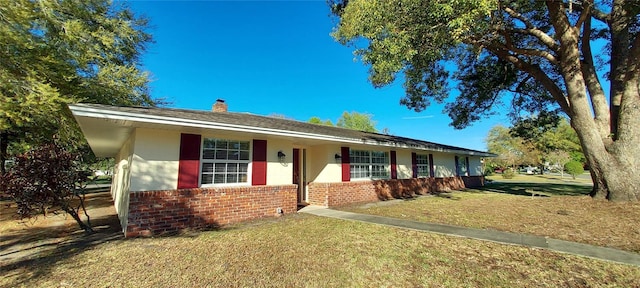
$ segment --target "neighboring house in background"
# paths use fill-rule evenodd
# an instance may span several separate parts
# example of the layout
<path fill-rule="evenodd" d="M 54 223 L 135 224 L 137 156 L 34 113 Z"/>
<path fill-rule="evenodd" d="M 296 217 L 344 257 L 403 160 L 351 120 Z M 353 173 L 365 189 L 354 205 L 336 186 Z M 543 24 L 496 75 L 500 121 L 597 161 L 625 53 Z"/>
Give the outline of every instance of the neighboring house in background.
<path fill-rule="evenodd" d="M 120 107 L 92 104 L 76 104 L 69 107 L 97 157 L 116 157 L 111 191 L 125 236 L 149 235 L 194 227 L 218 226 L 256 218 L 276 216 L 283 213 L 295 213 L 299 205 L 313 204 L 329 207 L 361 202 L 370 202 L 460 188 L 484 185 L 481 157 L 494 157 L 494 154 L 402 137 L 371 133 L 249 114 L 228 112 L 226 103 L 220 99 L 213 105 L 213 112 L 176 109 L 137 107 Z"/>

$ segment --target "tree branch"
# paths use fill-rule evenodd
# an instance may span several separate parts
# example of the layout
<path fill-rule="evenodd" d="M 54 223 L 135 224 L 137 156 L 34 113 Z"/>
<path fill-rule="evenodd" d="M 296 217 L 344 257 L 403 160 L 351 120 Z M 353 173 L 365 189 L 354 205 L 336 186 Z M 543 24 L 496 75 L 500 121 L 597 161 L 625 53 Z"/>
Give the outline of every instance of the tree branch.
<path fill-rule="evenodd" d="M 508 50 L 494 45 L 495 46 L 487 46 L 487 48 L 500 58 L 513 64 L 517 68 L 529 74 L 546 88 L 559 105 L 564 112 L 571 116 L 573 114 L 568 101 L 563 92 L 552 79 L 548 77 L 546 73 L 541 68 L 526 62 L 514 55 L 510 54 Z"/>
<path fill-rule="evenodd" d="M 585 2 L 589 2 L 590 16 L 597 20 L 598 20 L 608 25 L 611 18 L 610 13 L 606 13 L 598 9 L 593 5 L 593 1 L 584 0 L 582 3 L 573 3 L 573 10 L 577 11 L 582 12 L 586 9 L 585 8 L 583 4 Z M 580 25 L 576 25 L 577 28 Z M 566 5 L 565 8 L 567 8 Z M 564 4 L 567 5 L 569 4 Z"/>
<path fill-rule="evenodd" d="M 603 11 L 599 10 L 594 7 L 592 10 L 591 15 L 594 18 L 606 24 L 608 24 L 610 20 L 610 14 L 604 13 Z"/>
<path fill-rule="evenodd" d="M 591 7 L 594 5 L 589 1 L 585 0 L 584 2 L 583 0 L 583 6 L 586 2 L 587 6 L 581 12 L 579 17 L 574 27 L 581 27 L 587 18 L 591 19 Z"/>
<path fill-rule="evenodd" d="M 535 49 L 528 49 L 516 47 L 511 39 L 510 35 L 507 31 L 503 30 L 498 30 L 499 33 L 502 34 L 505 39 L 505 43 L 503 48 L 508 50 L 516 54 L 521 55 L 532 56 L 536 56 L 544 58 L 556 65 L 558 62 L 557 58 L 552 54 L 546 51 Z"/>
<path fill-rule="evenodd" d="M 597 75 L 592 55 L 590 38 L 591 34 L 591 18 L 586 18 L 584 24 L 581 42 L 581 47 L 583 58 L 581 65 L 582 71 L 590 97 L 595 116 L 595 120 L 598 126 L 602 139 L 608 138 L 610 134 L 610 118 L 609 107 L 603 90 Z"/>
<path fill-rule="evenodd" d="M 503 7 L 503 10 L 512 17 L 513 17 L 521 21 L 525 24 L 526 29 L 513 29 L 514 32 L 518 32 L 534 36 L 540 40 L 544 44 L 551 49 L 555 51 L 557 49 L 557 45 L 552 37 L 551 37 L 544 32 L 540 30 L 525 16 L 509 7 Z"/>
<path fill-rule="evenodd" d="M 509 7 L 505 7 L 502 9 L 506 12 L 511 16 L 521 21 L 525 24 L 527 28 L 532 29 L 536 28 L 535 27 L 531 21 L 523 15 L 520 13 L 513 10 L 513 9 Z"/>
<path fill-rule="evenodd" d="M 514 33 L 518 33 L 533 36 L 537 38 L 545 45 L 555 52 L 557 52 L 558 47 L 559 47 L 555 40 L 547 34 L 542 31 L 538 29 L 530 29 L 526 28 L 528 29 L 505 29 L 505 31 Z"/>
<path fill-rule="evenodd" d="M 620 106 L 617 138 L 622 146 L 631 145 L 637 146 L 640 136 L 637 132 L 637 129 L 640 125 L 640 64 L 637 60 L 640 55 L 640 38 L 636 35 L 626 59 L 626 71 L 624 79 L 624 85 Z M 636 149 L 636 151 L 632 151 L 626 156 L 631 157 L 636 156 L 640 149 Z"/>

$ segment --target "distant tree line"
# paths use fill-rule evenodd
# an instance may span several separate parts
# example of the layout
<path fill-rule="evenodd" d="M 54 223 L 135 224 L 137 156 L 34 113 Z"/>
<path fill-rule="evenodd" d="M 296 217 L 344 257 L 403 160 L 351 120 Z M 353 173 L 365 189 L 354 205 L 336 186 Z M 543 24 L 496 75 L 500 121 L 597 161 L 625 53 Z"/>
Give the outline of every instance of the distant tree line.
<path fill-rule="evenodd" d="M 572 161 L 584 166 L 587 162 L 582 151 L 581 146 L 576 133 L 565 118 L 549 114 L 544 114 L 533 117 L 525 118 L 510 127 L 499 125 L 493 127 L 489 132 L 485 141 L 489 152 L 497 154 L 496 158 L 486 158 L 485 166 L 489 173 L 496 168 L 516 168 L 520 166 L 530 166 L 539 167 L 540 173 L 544 173 L 546 168 L 559 168 L 559 172 L 563 171 L 565 164 Z"/>

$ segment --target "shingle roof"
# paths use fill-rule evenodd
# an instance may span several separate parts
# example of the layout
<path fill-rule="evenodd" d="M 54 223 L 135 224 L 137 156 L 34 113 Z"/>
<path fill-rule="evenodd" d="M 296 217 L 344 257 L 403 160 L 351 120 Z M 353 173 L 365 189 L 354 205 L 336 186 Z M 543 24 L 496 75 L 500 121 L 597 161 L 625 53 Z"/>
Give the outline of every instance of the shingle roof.
<path fill-rule="evenodd" d="M 263 116 L 248 113 L 228 112 L 218 112 L 169 108 L 147 107 L 125 107 L 94 104 L 76 104 L 73 106 L 80 106 L 84 107 L 117 112 L 134 114 L 142 116 L 151 116 L 200 121 L 214 124 L 224 124 L 245 126 L 285 131 L 291 131 L 344 138 L 357 139 L 365 141 L 412 147 L 422 149 L 438 151 L 447 150 L 454 150 L 461 153 L 492 157 L 497 155 L 486 152 L 435 143 L 427 141 L 391 135 L 367 132 L 303 122 L 294 120 Z"/>

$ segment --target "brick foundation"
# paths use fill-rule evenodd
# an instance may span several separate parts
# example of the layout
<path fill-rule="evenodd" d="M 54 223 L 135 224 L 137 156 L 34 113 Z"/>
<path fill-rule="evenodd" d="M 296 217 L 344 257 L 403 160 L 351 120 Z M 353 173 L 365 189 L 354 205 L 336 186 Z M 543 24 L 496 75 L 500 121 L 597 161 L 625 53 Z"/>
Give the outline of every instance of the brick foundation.
<path fill-rule="evenodd" d="M 279 186 L 263 186 L 185 189 L 164 191 L 143 191 L 130 193 L 128 223 L 125 233 L 125 237 L 148 236 L 179 231 L 186 228 L 198 228 L 217 227 L 252 219 L 278 216 L 276 209 L 281 208 L 285 214 L 297 212 L 297 185 L 281 185 Z"/>
<path fill-rule="evenodd" d="M 469 188 L 474 187 L 480 187 L 484 186 L 485 180 L 484 176 L 464 176 L 466 177 L 461 177 L 464 183 L 465 187 Z"/>
<path fill-rule="evenodd" d="M 466 177 L 430 178 L 393 179 L 385 180 L 360 181 L 333 183 L 309 183 L 308 188 L 308 200 L 310 204 L 330 207 L 340 206 L 355 203 L 360 203 L 381 201 L 393 199 L 399 199 L 411 197 L 418 195 L 425 195 L 436 192 L 464 189 L 466 187 L 471 187 L 482 186 L 484 183 L 484 176 L 465 176 Z"/>

